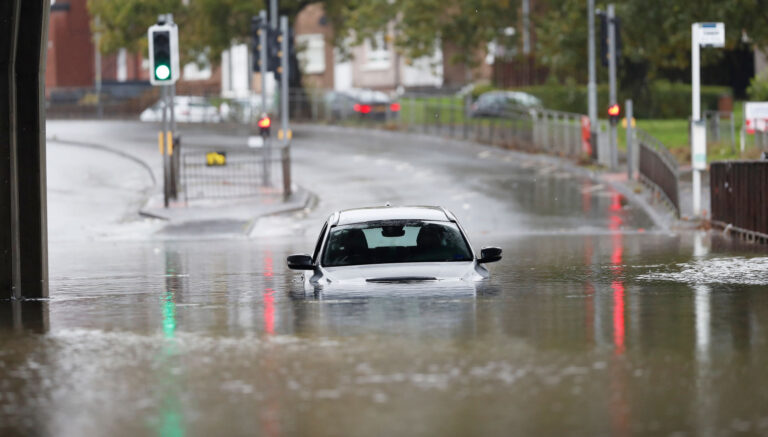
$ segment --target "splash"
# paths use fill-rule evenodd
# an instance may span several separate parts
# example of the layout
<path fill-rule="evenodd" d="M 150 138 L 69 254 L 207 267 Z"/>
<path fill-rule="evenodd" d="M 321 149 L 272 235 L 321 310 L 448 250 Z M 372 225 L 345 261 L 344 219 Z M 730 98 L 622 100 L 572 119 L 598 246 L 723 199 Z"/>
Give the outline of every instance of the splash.
<path fill-rule="evenodd" d="M 650 272 L 637 277 L 643 280 L 662 280 L 693 284 L 729 284 L 752 285 L 768 285 L 768 257 L 745 258 L 741 257 L 731 257 L 727 258 L 717 258 L 697 260 L 685 263 L 676 264 L 676 271 L 660 271 Z"/>

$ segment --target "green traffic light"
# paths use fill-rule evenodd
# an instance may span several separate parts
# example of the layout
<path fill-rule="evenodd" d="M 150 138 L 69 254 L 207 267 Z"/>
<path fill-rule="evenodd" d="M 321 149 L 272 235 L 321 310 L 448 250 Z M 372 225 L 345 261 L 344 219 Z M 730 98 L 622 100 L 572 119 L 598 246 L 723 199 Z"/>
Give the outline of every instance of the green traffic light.
<path fill-rule="evenodd" d="M 171 73 L 170 68 L 166 65 L 161 65 L 163 64 L 156 66 L 155 73 L 155 77 L 159 80 L 165 80 L 169 79 Z"/>

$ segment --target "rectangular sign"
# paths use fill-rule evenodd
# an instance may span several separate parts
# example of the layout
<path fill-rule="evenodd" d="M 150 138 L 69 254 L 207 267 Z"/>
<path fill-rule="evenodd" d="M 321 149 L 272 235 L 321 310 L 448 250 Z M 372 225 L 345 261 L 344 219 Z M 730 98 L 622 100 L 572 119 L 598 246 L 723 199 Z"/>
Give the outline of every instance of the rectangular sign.
<path fill-rule="evenodd" d="M 695 36 L 696 40 L 700 46 L 715 47 L 723 47 L 725 44 L 725 28 L 724 23 L 697 23 Z"/>
<path fill-rule="evenodd" d="M 692 168 L 696 170 L 706 170 L 707 165 L 706 154 L 706 125 L 704 122 L 692 123 L 692 145 Z"/>

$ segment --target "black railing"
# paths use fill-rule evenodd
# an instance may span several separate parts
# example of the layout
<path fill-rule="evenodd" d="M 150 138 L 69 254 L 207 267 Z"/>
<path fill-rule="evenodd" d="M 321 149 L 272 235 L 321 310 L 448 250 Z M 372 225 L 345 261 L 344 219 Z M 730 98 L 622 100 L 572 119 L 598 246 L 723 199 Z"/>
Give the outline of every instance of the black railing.
<path fill-rule="evenodd" d="M 204 199 L 240 198 L 281 194 L 285 196 L 290 195 L 290 158 L 289 147 L 275 146 L 268 150 L 264 148 L 221 147 L 207 149 L 186 147 L 181 156 L 181 184 L 185 202 Z"/>
<path fill-rule="evenodd" d="M 710 182 L 712 219 L 713 223 L 740 234 L 744 238 L 768 243 L 768 161 L 736 161 L 734 162 L 713 162 L 710 167 Z"/>
<path fill-rule="evenodd" d="M 678 173 L 678 168 L 676 160 L 658 140 L 643 130 L 637 128 L 636 136 L 639 147 L 639 176 L 641 181 L 660 195 L 675 211 L 676 215 L 680 216 Z"/>

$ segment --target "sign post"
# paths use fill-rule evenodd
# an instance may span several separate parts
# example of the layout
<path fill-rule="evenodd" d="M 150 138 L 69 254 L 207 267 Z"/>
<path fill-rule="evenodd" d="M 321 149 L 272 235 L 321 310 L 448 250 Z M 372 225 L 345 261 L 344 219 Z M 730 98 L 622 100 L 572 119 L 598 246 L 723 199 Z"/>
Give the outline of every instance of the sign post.
<path fill-rule="evenodd" d="M 693 23 L 692 28 L 692 47 L 691 58 L 692 80 L 692 107 L 691 148 L 693 176 L 693 216 L 701 216 L 701 172 L 706 170 L 706 124 L 701 118 L 700 83 L 700 47 L 723 47 L 725 43 L 725 28 L 724 23 Z"/>

